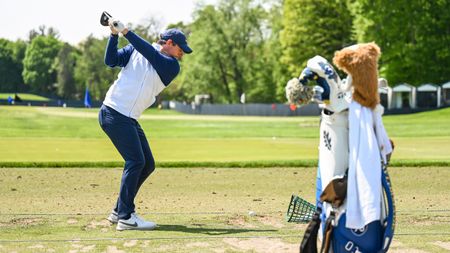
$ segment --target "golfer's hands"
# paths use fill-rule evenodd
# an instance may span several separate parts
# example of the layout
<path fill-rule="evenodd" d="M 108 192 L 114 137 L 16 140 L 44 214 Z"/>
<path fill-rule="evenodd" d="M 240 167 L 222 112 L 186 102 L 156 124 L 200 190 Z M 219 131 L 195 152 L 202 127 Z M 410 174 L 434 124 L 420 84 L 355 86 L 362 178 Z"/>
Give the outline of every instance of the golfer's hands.
<path fill-rule="evenodd" d="M 109 25 L 111 32 L 111 34 L 115 35 L 119 35 L 117 34 L 119 33 L 112 24 L 111 22 Z"/>
<path fill-rule="evenodd" d="M 119 20 L 117 19 L 112 19 L 109 21 L 109 25 L 112 32 L 114 34 L 122 33 L 124 35 L 128 32 L 128 28 Z"/>

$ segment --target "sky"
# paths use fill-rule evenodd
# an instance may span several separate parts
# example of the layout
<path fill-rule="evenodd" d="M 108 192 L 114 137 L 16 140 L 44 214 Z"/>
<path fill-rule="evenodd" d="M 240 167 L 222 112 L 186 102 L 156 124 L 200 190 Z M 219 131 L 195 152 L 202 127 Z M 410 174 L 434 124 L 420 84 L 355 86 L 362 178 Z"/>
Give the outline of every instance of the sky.
<path fill-rule="evenodd" d="M 102 11 L 106 11 L 114 17 L 119 19 L 125 23 L 131 23 L 135 24 L 144 23 L 147 18 L 152 17 L 161 22 L 162 28 L 171 23 L 176 23 L 180 21 L 187 22 L 192 21 L 192 13 L 197 5 L 202 4 L 216 4 L 219 0 L 107 0 L 0 0 L 0 24 L 2 24 L 0 31 L 0 38 L 5 38 L 14 41 L 18 39 L 27 39 L 29 31 L 33 29 L 38 30 L 39 26 L 43 25 L 56 28 L 60 35 L 59 39 L 73 45 L 77 44 L 86 38 L 91 34 L 98 38 L 109 35 L 110 31 L 108 27 L 101 26 L 99 22 Z"/>

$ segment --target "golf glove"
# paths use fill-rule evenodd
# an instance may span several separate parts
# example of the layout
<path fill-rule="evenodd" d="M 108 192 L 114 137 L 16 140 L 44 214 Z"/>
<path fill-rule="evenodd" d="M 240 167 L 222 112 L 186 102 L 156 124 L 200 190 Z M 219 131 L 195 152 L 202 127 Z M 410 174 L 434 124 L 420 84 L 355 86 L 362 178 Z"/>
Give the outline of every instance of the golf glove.
<path fill-rule="evenodd" d="M 127 28 L 120 20 L 116 19 L 110 19 L 109 23 L 111 27 L 112 26 L 117 32 L 122 32 Z"/>

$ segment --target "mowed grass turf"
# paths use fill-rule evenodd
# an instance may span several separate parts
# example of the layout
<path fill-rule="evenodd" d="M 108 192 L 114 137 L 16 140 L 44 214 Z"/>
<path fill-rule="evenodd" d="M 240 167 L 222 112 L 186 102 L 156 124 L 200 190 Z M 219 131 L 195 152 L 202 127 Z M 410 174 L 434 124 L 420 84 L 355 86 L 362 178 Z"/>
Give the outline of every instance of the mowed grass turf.
<path fill-rule="evenodd" d="M 252 117 L 184 115 L 168 110 L 160 110 L 150 109 L 145 112 L 140 122 L 147 135 L 157 162 L 172 161 L 213 161 L 217 162 L 236 161 L 274 161 L 316 159 L 318 154 L 319 117 Z M 39 107 L 0 106 L 0 162 L 22 162 L 67 161 L 78 162 L 121 161 L 121 158 L 99 126 L 97 120 L 98 109 L 49 108 Z M 406 115 L 384 116 L 384 122 L 389 134 L 396 144 L 394 159 L 403 160 L 450 160 L 450 108 L 435 111 Z"/>
<path fill-rule="evenodd" d="M 28 101 L 30 100 L 35 101 L 49 101 L 49 99 L 48 98 L 33 94 L 25 93 L 17 93 L 17 95 L 24 101 Z M 9 97 L 15 98 L 15 93 L 0 93 L 0 99 L 6 99 Z"/>
<path fill-rule="evenodd" d="M 266 252 L 296 252 L 305 228 L 304 224 L 291 224 L 283 221 L 291 193 L 295 193 L 312 202 L 314 198 L 316 168 L 201 168 L 159 168 L 144 185 L 136 200 L 138 212 L 148 219 L 154 220 L 160 225 L 157 230 L 149 232 L 117 232 L 105 219 L 117 196 L 122 168 L 0 168 L 0 252 Z M 157 161 L 256 161 L 317 159 L 319 117 L 239 117 L 183 115 L 172 111 L 147 110 L 140 121 L 150 141 Z M 0 106 L 0 162 L 53 161 L 122 161 L 97 122 L 97 109 L 85 109 Z M 390 168 L 397 207 L 397 229 L 391 252 L 441 252 L 450 247 L 449 214 L 449 167 Z M 448 160 L 450 156 L 450 108 L 431 112 L 383 117 L 390 136 L 397 144 L 393 159 L 420 160 Z M 257 216 L 248 216 L 249 210 L 255 211 Z"/>
<path fill-rule="evenodd" d="M 313 203 L 316 168 L 248 168 L 244 169 L 226 168 L 172 168 L 158 169 L 143 186 L 136 200 L 137 210 L 143 217 L 156 221 L 160 226 L 154 231 L 132 231 L 118 232 L 105 219 L 117 196 L 122 168 L 103 169 L 99 168 L 62 168 L 58 169 L 28 168 L 2 168 L 0 174 L 0 252 L 213 252 L 298 252 L 298 246 L 307 225 L 287 223 L 284 216 L 291 194 L 296 193 Z M 397 222 L 392 252 L 443 252 L 450 243 L 450 211 L 448 207 L 450 192 L 450 169 L 437 167 L 390 168 L 397 210 Z M 247 215 L 251 210 L 256 212 L 256 216 Z"/>

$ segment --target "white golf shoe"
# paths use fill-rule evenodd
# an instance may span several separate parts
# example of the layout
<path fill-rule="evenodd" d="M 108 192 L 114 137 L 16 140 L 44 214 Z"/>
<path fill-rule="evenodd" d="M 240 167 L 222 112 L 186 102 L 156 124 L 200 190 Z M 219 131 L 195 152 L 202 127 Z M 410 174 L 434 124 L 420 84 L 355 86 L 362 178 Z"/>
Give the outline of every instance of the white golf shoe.
<path fill-rule="evenodd" d="M 152 230 L 157 227 L 157 224 L 153 222 L 144 220 L 135 213 L 132 213 L 129 219 L 125 220 L 121 219 L 119 219 L 117 225 L 116 230 L 120 231 L 127 230 Z"/>
<path fill-rule="evenodd" d="M 117 224 L 119 219 L 118 217 L 118 213 L 114 210 L 113 209 L 107 218 L 107 220 L 114 224 Z"/>

